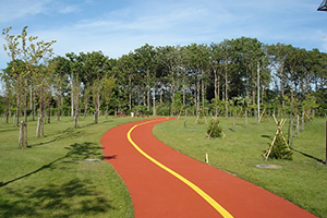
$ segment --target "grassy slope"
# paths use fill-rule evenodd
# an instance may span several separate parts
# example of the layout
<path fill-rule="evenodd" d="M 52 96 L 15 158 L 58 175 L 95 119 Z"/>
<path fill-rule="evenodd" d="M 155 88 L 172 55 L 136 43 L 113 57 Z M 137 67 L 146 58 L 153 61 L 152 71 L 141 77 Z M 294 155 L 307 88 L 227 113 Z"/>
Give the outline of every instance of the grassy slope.
<path fill-rule="evenodd" d="M 35 136 L 36 122 L 28 122 L 28 140 L 31 148 L 21 149 L 17 148 L 18 134 L 18 128 L 11 127 L 11 125 L 2 123 L 0 125 L 0 217 L 120 217 L 125 218 L 134 216 L 133 206 L 127 189 L 120 177 L 107 162 L 95 162 L 83 161 L 87 158 L 103 158 L 100 141 L 103 134 L 111 128 L 120 124 L 132 121 L 131 119 L 100 118 L 99 124 L 93 125 L 92 117 L 80 120 L 80 128 L 73 129 L 73 119 L 68 116 L 59 121 L 54 121 L 50 124 L 45 125 L 45 137 L 36 139 Z"/>
<path fill-rule="evenodd" d="M 247 128 L 244 124 L 244 119 L 236 119 L 235 131 L 231 131 L 232 123 L 232 119 L 220 118 L 221 125 L 226 136 L 226 139 L 212 139 L 208 140 L 205 138 L 206 124 L 194 124 L 194 118 L 188 118 L 187 128 L 184 127 L 184 120 L 176 120 L 168 122 L 155 126 L 154 133 L 160 140 L 177 150 L 200 161 L 204 162 L 205 158 L 205 153 L 208 152 L 210 165 L 230 172 L 244 179 L 260 186 L 294 203 L 320 217 L 327 217 L 327 168 L 323 163 L 325 159 L 325 120 L 319 119 L 315 120 L 314 123 L 306 124 L 304 133 L 302 131 L 299 138 L 294 138 L 294 152 L 292 161 L 280 160 L 271 160 L 265 161 L 263 155 L 278 128 L 272 120 L 269 122 L 263 122 L 258 125 L 253 124 L 254 120 L 250 119 Z M 283 169 L 260 169 L 255 166 L 259 164 L 272 164 L 281 165 Z M 287 133 L 287 125 L 282 130 Z"/>

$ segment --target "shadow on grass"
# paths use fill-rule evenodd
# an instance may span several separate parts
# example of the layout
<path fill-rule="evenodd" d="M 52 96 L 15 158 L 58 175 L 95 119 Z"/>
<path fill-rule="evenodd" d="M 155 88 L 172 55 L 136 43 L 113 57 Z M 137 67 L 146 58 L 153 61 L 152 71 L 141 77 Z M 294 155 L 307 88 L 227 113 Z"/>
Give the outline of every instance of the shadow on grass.
<path fill-rule="evenodd" d="M 113 120 L 106 120 L 104 121 L 102 122 L 104 123 L 113 122 Z"/>
<path fill-rule="evenodd" d="M 39 146 L 49 144 L 66 138 L 71 137 L 77 137 L 85 134 L 85 131 L 82 130 L 77 128 L 78 129 L 71 128 L 69 128 L 63 131 L 58 132 L 60 133 L 49 134 L 51 135 L 46 135 L 45 138 L 47 137 L 56 135 L 53 139 L 45 142 L 41 142 L 36 144 L 32 144 L 29 146 Z"/>
<path fill-rule="evenodd" d="M 109 210 L 116 209 L 111 206 L 108 198 L 97 191 L 91 181 L 77 179 L 73 179 L 64 183 L 63 181 L 59 184 L 44 180 L 44 183 L 27 186 L 20 188 L 16 188 L 20 186 L 5 187 L 7 185 L 26 178 L 32 175 L 39 173 L 44 170 L 51 170 L 55 169 L 64 170 L 72 170 L 68 168 L 57 167 L 62 164 L 78 162 L 75 161 L 83 161 L 83 159 L 101 155 L 103 156 L 101 147 L 91 142 L 80 143 L 73 144 L 66 148 L 68 151 L 66 155 L 50 162 L 36 170 L 14 179 L 0 184 L 0 188 L 4 195 L 0 199 L 0 217 L 70 217 L 74 216 L 77 217 L 81 216 L 96 217 L 103 213 L 107 213 Z M 67 165 L 71 168 L 75 165 Z"/>
<path fill-rule="evenodd" d="M 89 181 L 82 181 L 78 179 L 74 179 L 62 184 L 49 184 L 40 188 L 29 186 L 23 188 L 25 189 L 15 190 L 7 187 L 5 191 L 7 196 L 11 196 L 11 198 L 7 200 L 0 200 L 0 217 L 21 217 L 22 215 L 25 217 L 77 217 L 81 216 L 96 217 L 101 214 L 106 212 L 111 209 L 116 209 L 110 206 L 110 200 L 105 196 L 101 195 Z"/>
<path fill-rule="evenodd" d="M 261 137 L 271 139 L 269 140 L 273 140 L 273 137 L 272 137 L 268 135 L 261 135 Z"/>
<path fill-rule="evenodd" d="M 0 130 L 0 133 L 9 132 L 17 131 L 17 129 L 3 129 L 5 130 Z"/>
<path fill-rule="evenodd" d="M 17 181 L 28 177 L 45 169 L 47 169 L 51 168 L 52 165 L 61 160 L 65 158 L 66 158 L 67 154 L 66 156 L 59 158 L 51 162 L 50 163 L 43 166 L 36 170 L 19 177 L 9 181 L 5 182 L 4 183 L 0 182 L 0 188 L 9 184 Z"/>
<path fill-rule="evenodd" d="M 304 156 L 315 160 L 321 163 L 326 163 L 326 162 L 320 159 L 313 156 L 300 151 L 293 148 L 290 149 L 293 150 L 293 151 L 298 153 Z"/>
<path fill-rule="evenodd" d="M 68 154 L 67 155 L 72 158 L 75 159 L 81 160 L 91 158 L 103 158 L 103 155 L 102 148 L 94 143 L 90 142 L 86 142 L 82 143 L 75 143 L 69 146 L 70 147 L 64 147 L 69 150 Z"/>
<path fill-rule="evenodd" d="M 0 188 L 9 184 L 28 177 L 39 172 L 43 170 L 50 169 L 52 169 L 54 164 L 62 160 L 66 159 L 81 160 L 89 158 L 102 158 L 103 156 L 102 152 L 102 148 L 97 146 L 95 143 L 87 142 L 85 142 L 81 144 L 77 143 L 73 144 L 68 147 L 64 147 L 69 150 L 67 154 L 66 155 L 55 160 L 43 166 L 38 169 L 19 177 L 9 181 L 5 182 L 0 182 Z"/>

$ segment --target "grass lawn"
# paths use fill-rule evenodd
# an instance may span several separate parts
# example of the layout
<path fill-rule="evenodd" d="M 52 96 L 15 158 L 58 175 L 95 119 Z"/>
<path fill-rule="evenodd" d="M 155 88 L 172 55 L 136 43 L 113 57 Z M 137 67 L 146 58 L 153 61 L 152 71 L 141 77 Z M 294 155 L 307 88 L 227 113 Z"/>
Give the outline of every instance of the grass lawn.
<path fill-rule="evenodd" d="M 254 119 L 249 119 L 247 127 L 244 123 L 244 119 L 238 118 L 235 124 L 235 131 L 232 131 L 232 119 L 219 118 L 221 126 L 227 138 L 210 139 L 206 139 L 205 134 L 207 126 L 203 119 L 201 124 L 194 124 L 195 118 L 188 117 L 187 127 L 184 127 L 184 119 L 175 120 L 156 125 L 153 131 L 155 136 L 168 145 L 181 152 L 200 161 L 204 162 L 206 152 L 208 152 L 209 158 L 209 164 L 214 167 L 224 170 L 264 188 L 290 201 L 321 218 L 327 217 L 327 168 L 324 164 L 326 151 L 325 142 L 326 138 L 325 119 L 317 119 L 313 122 L 305 125 L 305 130 L 300 133 L 300 138 L 294 138 L 293 149 L 293 160 L 271 160 L 265 161 L 263 155 L 277 130 L 277 126 L 273 120 L 262 122 L 258 125 L 254 125 Z M 272 164 L 282 166 L 282 169 L 265 169 L 255 167 L 260 164 Z M 282 130 L 286 135 L 288 126 L 286 124 Z"/>
<path fill-rule="evenodd" d="M 10 124 L 0 123 L 0 217 L 73 217 L 123 217 L 134 217 L 133 206 L 127 189 L 120 177 L 108 163 L 100 161 L 96 162 L 84 161 L 84 159 L 104 158 L 100 143 L 102 135 L 111 128 L 121 124 L 137 120 L 128 118 L 111 118 L 105 119 L 101 117 L 98 124 L 94 125 L 92 117 L 80 118 L 80 128 L 73 129 L 73 118 L 65 117 L 60 121 L 51 120 L 51 124 L 45 124 L 45 137 L 35 139 L 36 121 L 28 121 L 28 140 L 30 148 L 21 149 L 17 147 L 19 134 L 18 129 Z"/>

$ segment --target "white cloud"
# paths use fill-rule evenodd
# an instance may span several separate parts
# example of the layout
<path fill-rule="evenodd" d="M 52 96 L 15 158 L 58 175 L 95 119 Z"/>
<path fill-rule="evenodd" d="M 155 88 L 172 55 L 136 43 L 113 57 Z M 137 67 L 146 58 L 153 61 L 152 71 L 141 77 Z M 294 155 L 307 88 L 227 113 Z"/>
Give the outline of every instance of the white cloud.
<path fill-rule="evenodd" d="M 68 5 L 66 6 L 61 6 L 63 7 L 59 9 L 59 13 L 67 14 L 70 13 L 77 12 L 81 10 L 79 6 L 75 5 Z"/>
<path fill-rule="evenodd" d="M 42 0 L 44 1 L 36 0 L 2 0 L 4 1 L 0 1 L 0 8 L 2 9 L 0 15 L 0 23 L 2 23 L 22 18 L 29 15 L 35 15 L 40 13 L 44 13 L 47 9 L 47 5 L 49 4 L 50 0 Z"/>
<path fill-rule="evenodd" d="M 186 45 L 193 42 L 202 43 L 220 42 L 224 39 L 238 38 L 242 36 L 255 37 L 266 43 L 275 43 L 280 42 L 288 44 L 296 43 L 297 47 L 312 46 L 327 51 L 326 31 L 316 34 L 319 30 L 315 24 L 316 20 L 322 19 L 320 30 L 325 28 L 323 19 L 326 19 L 324 13 L 319 14 L 315 11 L 320 2 L 316 4 L 310 0 L 267 0 L 263 1 L 257 0 L 242 1 L 238 0 L 231 1 L 215 0 L 159 0 L 155 1 L 145 0 L 139 0 L 131 1 L 127 6 L 114 7 L 105 12 L 97 14 L 86 14 L 88 4 L 96 5 L 97 1 L 86 1 L 73 5 L 63 1 L 37 0 L 26 1 L 20 0 L 15 0 L 15 3 L 21 3 L 13 10 L 4 10 L 6 15 L 0 15 L 0 20 L 6 20 L 23 19 L 31 15 L 51 14 L 56 20 L 66 15 L 58 13 L 72 13 L 85 11 L 85 17 L 74 20 L 64 20 L 62 26 L 58 25 L 54 28 L 50 24 L 44 29 L 33 29 L 28 35 L 38 35 L 40 40 L 58 40 L 54 46 L 56 54 L 63 55 L 68 52 L 85 52 L 95 50 L 102 50 L 106 55 L 116 58 L 147 43 L 157 46 L 172 45 Z M 0 8 L 15 7 L 13 0 L 0 2 Z M 0 49 L 0 56 L 5 56 L 3 49 Z M 0 38 L 0 43 L 5 42 Z"/>

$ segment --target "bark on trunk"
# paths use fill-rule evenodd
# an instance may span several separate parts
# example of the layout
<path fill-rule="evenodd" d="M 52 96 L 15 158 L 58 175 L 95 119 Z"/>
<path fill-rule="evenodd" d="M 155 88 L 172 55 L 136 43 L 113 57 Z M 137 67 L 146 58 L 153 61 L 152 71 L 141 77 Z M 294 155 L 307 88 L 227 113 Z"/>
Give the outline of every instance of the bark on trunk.
<path fill-rule="evenodd" d="M 79 108 L 77 104 L 75 111 L 74 122 L 74 128 L 78 128 L 79 114 Z"/>
<path fill-rule="evenodd" d="M 21 121 L 20 130 L 19 138 L 18 143 L 18 147 L 24 147 L 24 121 Z"/>

